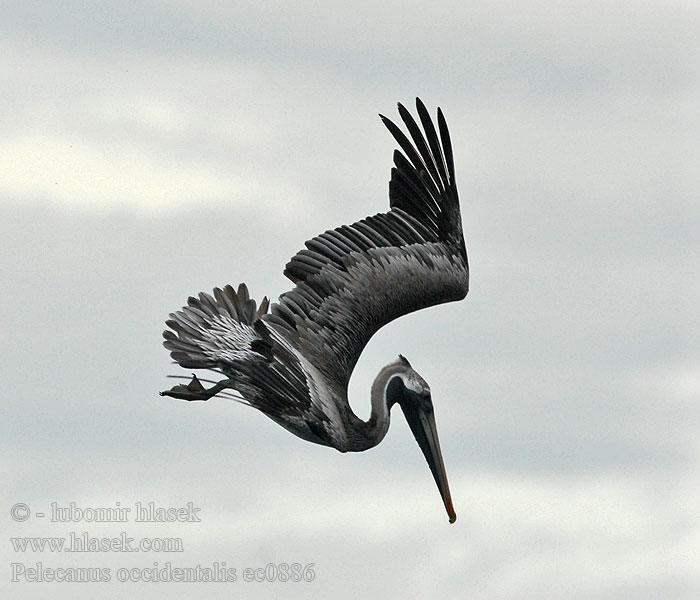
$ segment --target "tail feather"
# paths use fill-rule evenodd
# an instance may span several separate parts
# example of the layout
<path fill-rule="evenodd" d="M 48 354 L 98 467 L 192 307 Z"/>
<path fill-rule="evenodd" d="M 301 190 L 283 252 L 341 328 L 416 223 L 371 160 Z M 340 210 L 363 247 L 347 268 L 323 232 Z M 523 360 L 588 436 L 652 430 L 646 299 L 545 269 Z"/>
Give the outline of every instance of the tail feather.
<path fill-rule="evenodd" d="M 163 344 L 170 352 L 172 358 L 184 368 L 197 368 L 225 370 L 226 366 L 242 358 L 247 354 L 255 351 L 261 338 L 252 325 L 266 312 L 269 305 L 269 300 L 265 297 L 259 306 L 250 298 L 246 284 L 240 284 L 237 291 L 230 285 L 213 289 L 213 296 L 203 292 L 196 297 L 189 297 L 187 305 L 181 310 L 170 314 L 170 319 L 165 322 L 170 329 L 163 332 L 164 340 Z"/>

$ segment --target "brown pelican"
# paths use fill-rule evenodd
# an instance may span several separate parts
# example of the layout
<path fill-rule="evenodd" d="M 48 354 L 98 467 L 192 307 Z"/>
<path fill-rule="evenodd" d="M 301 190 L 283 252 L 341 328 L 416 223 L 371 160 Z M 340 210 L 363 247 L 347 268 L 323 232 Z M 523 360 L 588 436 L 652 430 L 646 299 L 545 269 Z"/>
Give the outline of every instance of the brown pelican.
<path fill-rule="evenodd" d="M 255 408 L 302 439 L 342 451 L 363 451 L 378 445 L 388 432 L 391 406 L 399 404 L 434 476 L 451 523 L 456 519 L 439 444 L 429 386 L 403 356 L 380 371 L 371 388 L 371 413 L 368 422 L 357 417 L 348 405 L 347 390 L 352 371 L 365 345 L 379 328 L 402 315 L 436 304 L 464 299 L 468 291 L 469 269 L 463 236 L 450 137 L 441 109 L 437 110 L 437 130 L 423 102 L 415 100 L 422 129 L 402 104 L 397 107 L 411 140 L 388 118 L 379 115 L 403 151 L 395 150 L 389 190 L 390 210 L 328 231 L 312 239 L 287 264 L 284 273 L 296 285 L 269 308 L 266 297 L 258 308 L 243 283 L 235 290 L 229 285 L 188 299 L 187 306 L 169 316 L 164 345 L 183 368 L 214 370 L 226 377 L 217 382 L 193 378 L 187 385 L 178 385 L 160 394 L 186 400 L 206 400 L 219 393 L 224 396 L 235 390 L 237 399 Z M 215 383 L 207 390 L 200 381 Z"/>

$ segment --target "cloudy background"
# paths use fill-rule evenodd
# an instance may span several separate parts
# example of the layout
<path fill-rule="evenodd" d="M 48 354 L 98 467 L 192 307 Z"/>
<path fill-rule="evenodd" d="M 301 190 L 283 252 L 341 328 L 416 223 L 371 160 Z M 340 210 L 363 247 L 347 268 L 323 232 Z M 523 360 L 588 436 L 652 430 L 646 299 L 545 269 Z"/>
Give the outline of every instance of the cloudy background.
<path fill-rule="evenodd" d="M 6 0 L 0 30 L 0 198 L 3 418 L 0 425 L 3 544 L 1 585 L 15 598 L 191 598 L 351 598 L 364 597 L 511 599 L 586 598 L 688 599 L 700 596 L 700 170 L 700 46 L 697 41 L 700 12 L 695 2 L 356 2 L 350 5 L 291 2 L 31 2 Z M 416 95 L 445 111 L 452 133 L 473 282 L 467 301 L 412 314 L 383 329 L 370 343 L 351 381 L 352 405 L 361 417 L 369 414 L 368 392 L 375 373 L 401 351 L 430 383 L 458 520 L 450 527 L 429 471 L 399 412 L 384 443 L 368 453 L 344 455 L 300 441 L 258 413 L 226 400 L 189 404 L 157 396 L 176 371 L 160 342 L 163 320 L 194 292 L 245 280 L 255 297 L 276 296 L 290 287 L 281 270 L 304 240 L 328 228 L 385 210 L 393 141 L 376 114 L 396 115 L 395 101 L 411 104 Z M 170 563 L 176 567 L 212 566 L 217 560 L 237 569 L 283 563 L 315 564 L 312 583 L 118 583 L 116 569 Z M 50 523 L 46 517 L 13 523 L 9 508 L 18 501 L 48 513 L 52 502 L 89 507 L 133 506 L 136 501 L 201 507 L 201 524 Z M 66 536 L 72 531 L 98 536 L 181 537 L 185 552 L 149 554 L 14 552 L 9 536 Z M 48 567 L 110 567 L 110 583 L 10 583 L 11 562 Z"/>

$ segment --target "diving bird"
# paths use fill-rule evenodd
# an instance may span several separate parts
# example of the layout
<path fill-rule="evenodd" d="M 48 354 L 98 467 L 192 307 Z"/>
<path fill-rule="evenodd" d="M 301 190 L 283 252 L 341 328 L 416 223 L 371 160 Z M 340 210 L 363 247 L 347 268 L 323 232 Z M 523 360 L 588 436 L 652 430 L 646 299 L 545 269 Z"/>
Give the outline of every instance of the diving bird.
<path fill-rule="evenodd" d="M 188 384 L 177 385 L 160 395 L 191 401 L 235 394 L 237 399 L 257 409 L 298 437 L 345 452 L 363 451 L 378 445 L 388 432 L 391 407 L 399 404 L 432 472 L 451 524 L 456 520 L 436 428 L 430 387 L 403 356 L 381 369 L 371 387 L 371 412 L 368 422 L 357 417 L 348 404 L 348 384 L 358 358 L 373 334 L 382 326 L 403 315 L 429 306 L 463 299 L 468 291 L 469 271 L 455 178 L 453 153 L 448 128 L 441 109 L 437 109 L 437 129 L 421 99 L 415 101 L 421 127 L 402 104 L 397 109 L 409 136 L 387 117 L 379 115 L 401 149 L 394 152 L 389 188 L 390 210 L 323 233 L 307 242 L 286 266 L 284 273 L 295 285 L 271 306 L 265 297 L 258 307 L 243 283 L 236 290 L 229 285 L 189 298 L 184 309 L 170 314 L 163 344 L 177 363 L 185 369 L 209 369 L 225 377 L 214 382 L 193 376 Z M 215 384 L 206 389 L 201 381 Z"/>

